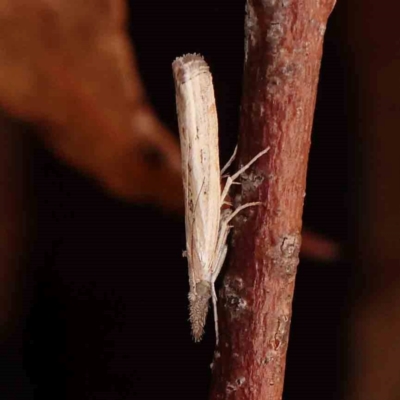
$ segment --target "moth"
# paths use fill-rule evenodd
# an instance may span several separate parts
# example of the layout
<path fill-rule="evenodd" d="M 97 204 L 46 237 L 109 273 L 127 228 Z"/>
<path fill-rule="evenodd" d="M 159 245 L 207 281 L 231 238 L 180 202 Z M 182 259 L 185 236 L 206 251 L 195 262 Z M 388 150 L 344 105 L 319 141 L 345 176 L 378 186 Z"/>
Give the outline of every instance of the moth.
<path fill-rule="evenodd" d="M 217 344 L 218 340 L 217 296 L 215 289 L 215 282 L 220 272 L 227 254 L 227 238 L 231 227 L 230 222 L 239 212 L 248 207 L 262 204 L 258 202 L 247 203 L 234 209 L 227 199 L 229 190 L 239 176 L 259 158 L 267 152 L 269 148 L 262 151 L 247 164 L 232 176 L 227 176 L 223 188 L 221 186 L 221 178 L 235 159 L 236 150 L 224 168 L 220 171 L 218 136 L 218 120 L 211 73 L 207 64 L 200 54 L 188 54 L 176 59 L 172 65 L 176 94 L 176 103 L 181 146 L 183 183 L 185 203 L 186 249 L 184 253 L 188 261 L 190 293 L 189 298 L 190 319 L 193 338 L 197 343 L 202 338 L 210 300 L 212 299 Z"/>

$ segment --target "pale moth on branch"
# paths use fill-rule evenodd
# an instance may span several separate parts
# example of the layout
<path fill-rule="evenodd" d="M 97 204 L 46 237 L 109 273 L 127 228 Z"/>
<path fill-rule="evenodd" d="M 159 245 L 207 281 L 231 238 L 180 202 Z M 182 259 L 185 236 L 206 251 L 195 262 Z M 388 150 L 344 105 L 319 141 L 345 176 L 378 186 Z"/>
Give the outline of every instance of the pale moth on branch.
<path fill-rule="evenodd" d="M 236 150 L 226 166 L 220 172 L 218 137 L 218 123 L 212 78 L 209 68 L 201 55 L 189 54 L 175 60 L 172 65 L 175 84 L 177 111 L 181 145 L 183 184 L 185 201 L 186 255 L 188 261 L 190 290 L 189 294 L 190 312 L 190 319 L 194 341 L 200 341 L 203 335 L 210 297 L 212 298 L 214 313 L 216 337 L 218 343 L 217 297 L 214 285 L 225 259 L 227 252 L 227 238 L 231 227 L 229 223 L 244 208 L 261 204 L 260 202 L 247 203 L 233 210 L 232 206 L 220 210 L 224 204 L 231 205 L 225 201 L 231 186 L 239 176 L 259 158 L 267 152 L 268 148 L 261 152 L 231 177 L 228 176 L 223 190 L 221 190 L 221 176 L 234 160 Z"/>

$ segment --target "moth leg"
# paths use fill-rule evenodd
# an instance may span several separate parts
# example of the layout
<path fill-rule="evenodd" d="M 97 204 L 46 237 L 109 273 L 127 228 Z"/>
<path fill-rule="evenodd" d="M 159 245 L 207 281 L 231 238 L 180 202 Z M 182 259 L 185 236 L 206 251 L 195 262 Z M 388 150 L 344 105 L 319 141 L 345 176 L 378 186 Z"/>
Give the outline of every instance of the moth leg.
<path fill-rule="evenodd" d="M 212 301 L 213 307 L 214 319 L 215 329 L 216 341 L 216 345 L 218 345 L 219 341 L 218 315 L 217 306 L 217 296 L 215 288 L 215 282 L 221 270 L 225 260 L 227 254 L 227 250 L 228 248 L 226 244 L 224 246 L 219 253 L 218 261 L 216 267 L 215 271 L 213 271 L 211 278 Z"/>
<path fill-rule="evenodd" d="M 238 171 L 230 177 L 228 177 L 224 188 L 221 196 L 221 200 L 223 201 L 228 193 L 229 190 L 231 186 L 240 175 L 244 172 L 260 157 L 268 152 L 270 148 L 268 147 L 259 153 L 251 160 L 244 166 Z"/>
<path fill-rule="evenodd" d="M 264 203 L 260 202 L 251 202 L 240 206 L 228 217 L 226 221 L 227 223 L 233 219 L 236 215 L 244 209 L 252 206 L 261 205 Z"/>
<path fill-rule="evenodd" d="M 216 344 L 218 347 L 219 339 L 218 317 L 217 304 L 217 296 L 215 288 L 215 282 L 221 270 L 225 260 L 227 253 L 228 248 L 226 242 L 229 232 L 232 227 L 229 223 L 239 212 L 248 207 L 254 206 L 262 204 L 261 202 L 251 202 L 238 207 L 232 214 L 222 217 L 221 222 L 218 242 L 216 252 L 218 256 L 217 261 L 212 267 L 211 282 L 211 289 L 214 319 L 216 339 Z"/>
<path fill-rule="evenodd" d="M 218 261 L 215 267 L 216 267 L 211 276 L 211 280 L 213 284 L 214 283 L 218 277 L 224 263 L 227 253 L 228 248 L 226 244 L 225 244 L 221 250 L 218 259 Z M 231 227 L 228 227 L 228 231 L 230 228 Z"/>
<path fill-rule="evenodd" d="M 226 170 L 230 167 L 234 160 L 236 156 L 237 152 L 238 146 L 236 145 L 235 149 L 231 157 L 224 167 L 221 170 L 221 175 L 223 175 Z"/>
<path fill-rule="evenodd" d="M 244 172 L 259 158 L 268 152 L 270 148 L 268 146 L 267 148 L 263 150 L 259 153 L 251 160 L 231 177 L 232 179 L 232 181 L 234 181 Z"/>

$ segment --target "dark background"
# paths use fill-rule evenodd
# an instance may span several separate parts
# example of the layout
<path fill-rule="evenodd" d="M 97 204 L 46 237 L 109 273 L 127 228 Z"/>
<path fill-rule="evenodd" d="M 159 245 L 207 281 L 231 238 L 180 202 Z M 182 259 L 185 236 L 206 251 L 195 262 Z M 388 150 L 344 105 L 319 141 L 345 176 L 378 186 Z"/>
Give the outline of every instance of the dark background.
<path fill-rule="evenodd" d="M 17 387 L 29 388 L 32 398 L 77 399 L 207 399 L 214 342 L 213 324 L 208 323 L 204 341 L 196 345 L 191 340 L 187 305 L 188 282 L 186 260 L 180 256 L 185 244 L 183 218 L 165 214 L 154 207 L 127 204 L 107 196 L 95 184 L 55 159 L 40 143 L 35 143 L 32 161 L 32 188 L 36 202 L 36 239 L 32 245 L 27 282 L 27 318 L 21 322 L 22 350 L 10 355 L 10 375 L 22 363 L 24 371 L 16 382 Z M 213 73 L 220 125 L 221 165 L 228 159 L 236 143 L 243 63 L 244 23 L 244 1 L 203 0 L 183 1 L 130 1 L 130 34 L 135 47 L 140 70 L 150 99 L 162 121 L 177 133 L 171 64 L 174 58 L 188 52 L 198 52 L 204 55 Z M 351 281 L 351 268 L 345 248 L 343 260 L 335 263 L 325 263 L 301 259 L 298 271 L 285 385 L 284 399 L 339 399 L 346 367 L 346 344 L 345 325 L 348 311 L 348 286 Z M 353 144 L 349 138 L 350 76 L 345 53 L 339 41 L 342 13 L 338 5 L 332 15 L 327 28 L 312 141 L 304 216 L 304 226 L 346 245 L 351 239 L 351 213 L 353 201 L 352 163 L 347 159 Z M 27 399 L 28 390 L 23 389 L 20 399 Z M 18 391 L 12 388 L 12 398 L 18 398 Z"/>

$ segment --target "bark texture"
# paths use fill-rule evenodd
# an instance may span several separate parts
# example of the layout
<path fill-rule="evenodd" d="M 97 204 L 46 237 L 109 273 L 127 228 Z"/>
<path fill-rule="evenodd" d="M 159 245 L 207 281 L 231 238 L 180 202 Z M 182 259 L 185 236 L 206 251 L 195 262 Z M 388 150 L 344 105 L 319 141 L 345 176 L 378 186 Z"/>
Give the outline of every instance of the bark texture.
<path fill-rule="evenodd" d="M 292 301 L 301 240 L 302 217 L 309 149 L 323 41 L 327 20 L 334 6 L 335 0 L 275 1 L 247 0 L 244 87 L 242 106 L 239 164 L 243 164 L 269 145 L 270 151 L 255 164 L 243 177 L 240 193 L 236 197 L 237 202 L 243 204 L 250 201 L 262 201 L 262 206 L 246 210 L 236 218 L 232 241 L 231 261 L 219 295 L 220 341 L 213 363 L 214 380 L 211 399 L 277 400 L 282 398 L 285 364 L 291 316 Z"/>

